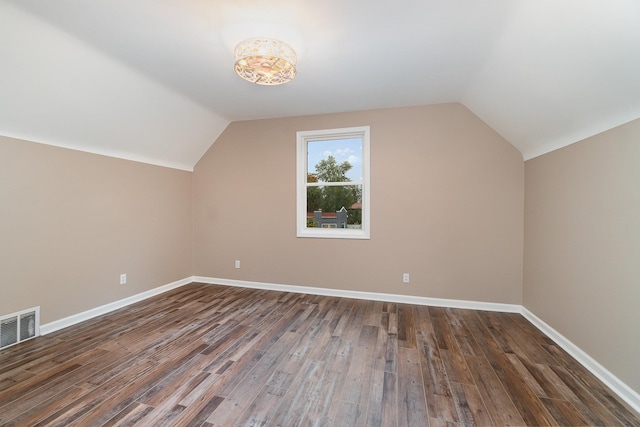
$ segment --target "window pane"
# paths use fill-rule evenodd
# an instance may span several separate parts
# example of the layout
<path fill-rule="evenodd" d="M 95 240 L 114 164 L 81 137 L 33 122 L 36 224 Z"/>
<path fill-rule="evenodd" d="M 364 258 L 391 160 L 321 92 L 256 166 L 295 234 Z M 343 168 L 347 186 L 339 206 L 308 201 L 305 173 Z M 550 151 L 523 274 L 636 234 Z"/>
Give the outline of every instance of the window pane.
<path fill-rule="evenodd" d="M 362 229 L 362 185 L 345 185 L 343 186 L 331 186 L 307 187 L 307 228 L 337 228 Z"/>
<path fill-rule="evenodd" d="M 296 169 L 297 175 L 296 188 L 297 192 L 296 221 L 297 237 L 349 239 L 369 239 L 371 224 L 369 219 L 370 211 L 370 126 L 361 126 L 336 129 L 301 131 L 296 132 Z"/>
<path fill-rule="evenodd" d="M 307 144 L 307 182 L 347 182 L 349 181 L 362 182 L 362 138 L 357 137 L 355 138 L 326 140 L 316 141 L 309 141 Z"/>

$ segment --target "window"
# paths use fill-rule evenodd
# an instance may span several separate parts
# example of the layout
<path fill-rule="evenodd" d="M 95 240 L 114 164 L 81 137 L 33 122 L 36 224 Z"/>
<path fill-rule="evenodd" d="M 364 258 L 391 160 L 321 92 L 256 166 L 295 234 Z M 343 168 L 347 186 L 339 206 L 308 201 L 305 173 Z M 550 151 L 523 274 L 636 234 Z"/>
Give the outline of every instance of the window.
<path fill-rule="evenodd" d="M 369 140 L 369 126 L 361 127 L 312 131 L 302 131 L 297 133 L 297 237 L 303 237 L 365 239 L 369 239 L 370 231 Z"/>

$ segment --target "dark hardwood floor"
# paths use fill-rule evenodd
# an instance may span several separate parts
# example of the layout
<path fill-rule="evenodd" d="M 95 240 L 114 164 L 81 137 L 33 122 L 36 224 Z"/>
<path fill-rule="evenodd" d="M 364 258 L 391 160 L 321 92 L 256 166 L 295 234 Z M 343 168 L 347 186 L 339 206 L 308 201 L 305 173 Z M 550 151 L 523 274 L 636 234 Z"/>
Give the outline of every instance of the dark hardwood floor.
<path fill-rule="evenodd" d="M 640 425 L 640 418 L 589 372 L 518 314 L 440 308 L 196 284 L 191 284 L 114 312 L 10 348 L 0 352 L 0 425 L 33 426 L 169 425 L 174 426 L 442 426 L 471 425 Z"/>

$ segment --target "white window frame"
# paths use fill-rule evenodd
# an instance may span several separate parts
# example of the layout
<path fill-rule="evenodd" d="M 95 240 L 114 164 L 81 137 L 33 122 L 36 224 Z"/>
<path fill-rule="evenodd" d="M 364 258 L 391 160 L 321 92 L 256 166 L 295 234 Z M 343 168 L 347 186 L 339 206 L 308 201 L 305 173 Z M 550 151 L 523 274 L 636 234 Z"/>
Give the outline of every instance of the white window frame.
<path fill-rule="evenodd" d="M 365 126 L 345 128 L 307 131 L 297 131 L 297 237 L 349 239 L 370 239 L 370 227 L 371 223 L 370 208 L 370 126 Z M 338 139 L 357 138 L 362 138 L 362 181 L 350 182 L 349 185 L 362 185 L 362 229 L 312 228 L 307 227 L 307 181 L 308 161 L 307 148 L 308 142 Z"/>

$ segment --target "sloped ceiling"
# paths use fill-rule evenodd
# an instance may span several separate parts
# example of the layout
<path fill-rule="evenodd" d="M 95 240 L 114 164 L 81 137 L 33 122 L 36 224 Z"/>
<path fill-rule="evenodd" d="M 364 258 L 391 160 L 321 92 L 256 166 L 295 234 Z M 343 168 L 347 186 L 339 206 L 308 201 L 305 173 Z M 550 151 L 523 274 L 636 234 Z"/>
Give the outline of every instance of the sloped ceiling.
<path fill-rule="evenodd" d="M 523 153 L 525 160 L 640 117 L 640 3 L 636 0 L 401 0 L 394 2 L 363 0 L 276 0 L 268 2 L 255 0 L 0 0 L 0 134 L 56 145 L 189 170 L 231 121 L 453 102 L 463 103 Z M 290 84 L 274 87 L 257 86 L 239 79 L 233 72 L 233 46 L 243 38 L 265 36 L 284 39 L 298 51 L 298 76 Z"/>

